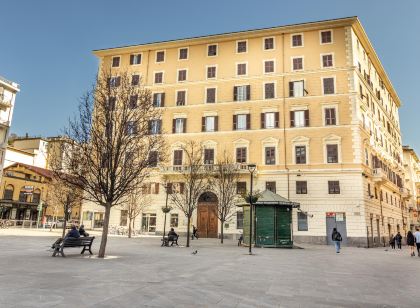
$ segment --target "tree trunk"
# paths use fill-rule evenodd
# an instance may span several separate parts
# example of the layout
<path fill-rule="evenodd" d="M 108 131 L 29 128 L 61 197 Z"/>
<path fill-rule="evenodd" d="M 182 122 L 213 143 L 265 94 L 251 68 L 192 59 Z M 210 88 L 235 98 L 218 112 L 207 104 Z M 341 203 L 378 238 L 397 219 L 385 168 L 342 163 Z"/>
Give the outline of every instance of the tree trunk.
<path fill-rule="evenodd" d="M 128 238 L 131 238 L 132 228 L 132 220 L 133 219 L 129 218 L 129 225 L 128 234 Z"/>
<path fill-rule="evenodd" d="M 66 237 L 65 236 L 65 233 L 67 224 L 67 220 L 65 218 L 64 220 L 62 234 L 62 238 Z"/>
<path fill-rule="evenodd" d="M 225 222 L 221 221 L 221 244 L 223 244 L 224 238 L 224 223 Z"/>
<path fill-rule="evenodd" d="M 109 225 L 110 212 L 111 208 L 111 204 L 106 202 L 105 209 L 104 223 L 103 226 L 102 235 L 100 247 L 98 257 L 103 258 L 105 257 L 105 252 L 106 248 L 107 240 Z"/>
<path fill-rule="evenodd" d="M 132 231 L 136 230 L 135 229 L 135 221 L 136 217 L 134 217 L 132 221 Z"/>
<path fill-rule="evenodd" d="M 190 222 L 191 218 L 189 215 L 187 218 L 187 238 L 186 247 L 189 247 L 190 241 Z"/>

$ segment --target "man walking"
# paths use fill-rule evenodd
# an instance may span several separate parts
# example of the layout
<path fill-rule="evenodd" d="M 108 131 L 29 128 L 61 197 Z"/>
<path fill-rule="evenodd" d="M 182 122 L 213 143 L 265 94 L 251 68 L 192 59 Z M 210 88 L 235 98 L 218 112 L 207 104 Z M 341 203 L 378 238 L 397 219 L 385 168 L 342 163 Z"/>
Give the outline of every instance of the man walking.
<path fill-rule="evenodd" d="M 420 232 L 418 227 L 416 227 L 416 232 L 414 234 L 416 245 L 419 258 L 420 256 Z"/>
<path fill-rule="evenodd" d="M 334 228 L 332 234 L 332 240 L 334 243 L 336 251 L 336 253 L 340 253 L 341 244 L 342 238 L 341 234 L 338 232 L 336 228 Z"/>
<path fill-rule="evenodd" d="M 397 248 L 401 250 L 402 249 L 401 247 L 402 241 L 402 237 L 400 233 L 399 231 L 395 237 L 395 239 L 397 246 Z"/>

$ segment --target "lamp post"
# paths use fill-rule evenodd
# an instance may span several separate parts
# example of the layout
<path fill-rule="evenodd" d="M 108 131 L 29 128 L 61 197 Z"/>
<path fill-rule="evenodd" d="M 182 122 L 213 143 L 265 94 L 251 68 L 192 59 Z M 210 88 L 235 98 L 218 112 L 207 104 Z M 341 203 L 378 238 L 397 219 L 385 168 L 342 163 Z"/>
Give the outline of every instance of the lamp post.
<path fill-rule="evenodd" d="M 253 175 L 256 168 L 256 165 L 254 164 L 249 164 L 248 167 L 248 169 L 251 175 L 250 192 L 249 202 L 250 204 L 250 218 L 249 237 L 249 255 L 252 255 L 252 244 L 253 218 L 252 214 L 253 210 L 253 186 Z"/>
<path fill-rule="evenodd" d="M 163 239 L 164 239 L 166 232 L 166 223 L 168 210 L 168 193 L 169 183 L 166 182 L 163 186 L 165 188 L 166 196 L 165 208 L 163 210 L 165 215 L 164 218 L 164 222 L 163 235 Z"/>

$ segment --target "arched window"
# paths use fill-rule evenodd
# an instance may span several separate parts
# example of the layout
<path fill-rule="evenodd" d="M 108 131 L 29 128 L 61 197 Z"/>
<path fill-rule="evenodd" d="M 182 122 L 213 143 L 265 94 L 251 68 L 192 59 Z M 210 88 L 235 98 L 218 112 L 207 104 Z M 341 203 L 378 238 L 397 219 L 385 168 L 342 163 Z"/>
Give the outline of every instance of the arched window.
<path fill-rule="evenodd" d="M 39 189 L 35 189 L 34 193 L 33 191 L 32 203 L 34 203 L 39 204 L 41 195 L 41 191 Z"/>
<path fill-rule="evenodd" d="M 7 185 L 4 191 L 4 195 L 3 199 L 8 200 L 13 200 L 13 197 L 14 189 L 13 185 L 9 185 L 11 184 Z"/>
<path fill-rule="evenodd" d="M 28 202 L 29 198 L 28 199 L 29 195 L 27 189 L 24 188 L 26 187 L 22 187 L 19 193 L 19 202 Z"/>

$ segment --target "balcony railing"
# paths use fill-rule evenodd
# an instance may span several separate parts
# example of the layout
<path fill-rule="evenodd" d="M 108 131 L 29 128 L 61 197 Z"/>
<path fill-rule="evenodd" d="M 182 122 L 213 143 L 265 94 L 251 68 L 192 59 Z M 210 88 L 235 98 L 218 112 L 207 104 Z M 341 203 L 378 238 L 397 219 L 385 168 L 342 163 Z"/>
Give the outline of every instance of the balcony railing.
<path fill-rule="evenodd" d="M 381 182 L 386 180 L 387 178 L 385 171 L 381 168 L 376 168 L 374 169 L 373 170 L 373 180 L 376 182 Z"/>
<path fill-rule="evenodd" d="M 173 165 L 169 166 L 162 166 L 160 167 L 160 171 L 164 173 L 178 173 L 187 172 L 190 170 L 191 166 L 187 165 Z M 221 164 L 202 164 L 204 165 L 197 166 L 198 170 L 201 172 L 216 172 Z M 246 164 L 237 163 L 230 165 L 232 166 L 240 172 L 248 172 L 248 165 Z"/>
<path fill-rule="evenodd" d="M 402 188 L 400 188 L 400 193 L 402 198 L 409 198 L 411 196 L 410 191 L 410 190 L 404 187 Z"/>

